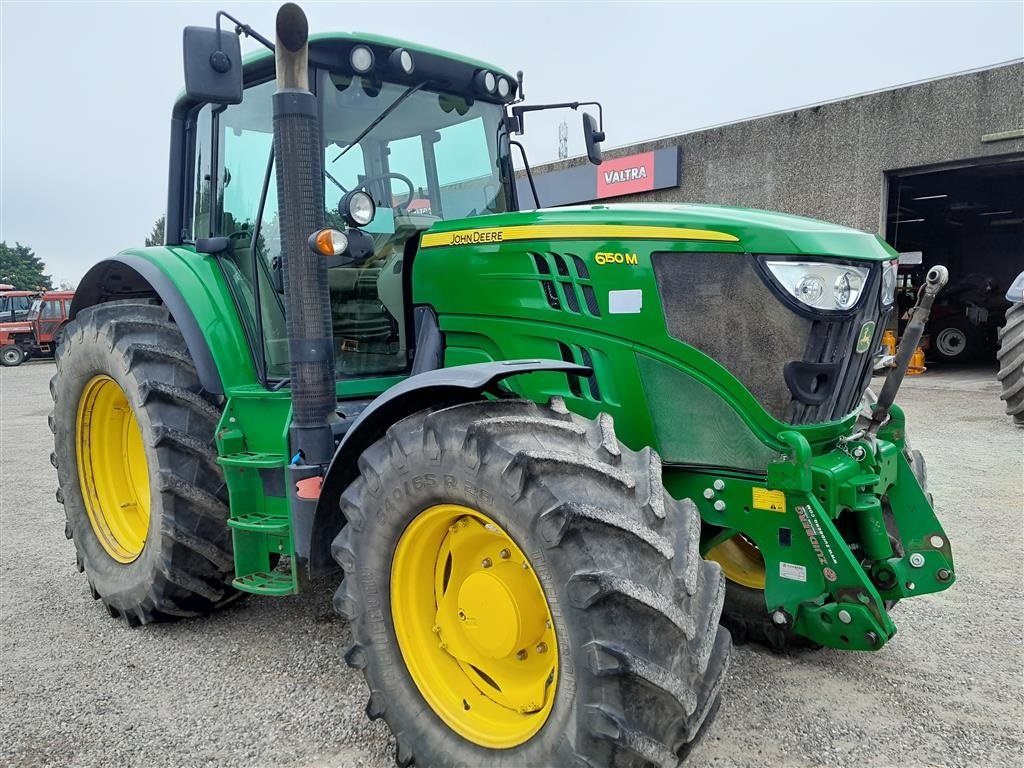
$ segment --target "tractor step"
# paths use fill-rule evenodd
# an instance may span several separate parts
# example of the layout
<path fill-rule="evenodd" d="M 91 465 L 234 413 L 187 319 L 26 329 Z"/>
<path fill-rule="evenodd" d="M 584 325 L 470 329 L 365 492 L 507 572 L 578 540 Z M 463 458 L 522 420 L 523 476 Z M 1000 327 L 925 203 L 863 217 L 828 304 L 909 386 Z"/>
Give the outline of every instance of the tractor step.
<path fill-rule="evenodd" d="M 226 467 L 233 467 L 259 469 L 265 469 L 278 468 L 286 466 L 286 457 L 282 454 L 244 451 L 218 457 L 218 463 Z"/>
<path fill-rule="evenodd" d="M 284 595 L 298 593 L 297 565 L 294 556 L 289 520 L 286 516 L 265 511 L 256 511 L 229 518 L 228 525 L 232 530 L 236 575 L 232 585 L 238 590 L 263 595 Z M 276 563 L 283 557 L 289 558 L 291 566 L 289 571 L 274 570 Z"/>
<path fill-rule="evenodd" d="M 261 512 L 240 515 L 229 519 L 228 524 L 232 529 L 257 533 L 270 534 L 287 537 L 289 530 L 289 520 L 285 517 Z"/>
<path fill-rule="evenodd" d="M 234 579 L 232 583 L 235 589 L 245 592 L 262 595 L 279 596 L 293 594 L 297 591 L 295 581 L 294 573 L 287 573 L 276 571 L 270 572 L 255 572 Z"/>

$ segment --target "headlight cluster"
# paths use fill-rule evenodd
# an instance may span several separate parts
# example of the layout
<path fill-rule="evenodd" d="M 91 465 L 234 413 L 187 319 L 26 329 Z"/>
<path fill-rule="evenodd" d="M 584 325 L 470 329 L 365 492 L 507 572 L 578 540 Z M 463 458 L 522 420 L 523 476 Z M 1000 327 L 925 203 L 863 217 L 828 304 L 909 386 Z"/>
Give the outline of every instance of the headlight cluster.
<path fill-rule="evenodd" d="M 375 57 L 373 52 L 367 45 L 357 45 L 351 49 L 349 59 L 350 65 L 353 71 L 363 76 L 375 68 Z M 388 58 L 387 67 L 393 73 L 407 76 L 411 75 L 415 68 L 415 63 L 411 52 L 403 48 L 398 48 L 393 50 Z"/>
<path fill-rule="evenodd" d="M 477 91 L 484 94 L 491 96 L 497 95 L 503 99 L 507 98 L 512 92 L 512 83 L 507 77 L 498 75 L 492 72 L 485 70 L 479 70 L 474 77 L 474 84 Z"/>
<path fill-rule="evenodd" d="M 824 310 L 848 310 L 855 306 L 862 292 L 869 270 L 865 267 L 826 263 L 783 261 L 766 261 L 766 266 L 783 287 L 795 298 L 809 307 Z M 895 277 L 892 284 L 895 288 Z"/>

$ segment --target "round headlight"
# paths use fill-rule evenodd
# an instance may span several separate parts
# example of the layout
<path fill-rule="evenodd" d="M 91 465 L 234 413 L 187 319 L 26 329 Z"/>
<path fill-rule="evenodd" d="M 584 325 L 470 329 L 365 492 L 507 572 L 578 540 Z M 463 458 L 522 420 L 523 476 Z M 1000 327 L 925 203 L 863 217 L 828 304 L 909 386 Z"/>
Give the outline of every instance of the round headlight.
<path fill-rule="evenodd" d="M 493 94 L 497 86 L 497 79 L 493 72 L 485 70 L 478 70 L 474 76 L 473 83 L 476 90 L 487 94 Z"/>
<path fill-rule="evenodd" d="M 373 219 L 375 215 L 375 205 L 373 199 L 367 192 L 360 190 L 355 190 L 346 194 L 341 203 L 341 214 L 352 227 L 362 227 L 368 225 Z"/>
<path fill-rule="evenodd" d="M 356 46 L 351 50 L 350 57 L 350 64 L 355 72 L 362 74 L 370 71 L 374 64 L 374 57 L 372 52 L 367 46 Z"/>
<path fill-rule="evenodd" d="M 412 55 L 409 51 L 403 48 L 398 48 L 391 55 L 389 61 L 391 69 L 407 76 L 412 74 L 414 67 L 414 63 Z"/>
<path fill-rule="evenodd" d="M 502 98 L 507 98 L 511 92 L 511 83 L 507 78 L 503 77 L 498 79 L 497 86 L 498 95 Z"/>
<path fill-rule="evenodd" d="M 855 303 L 859 295 L 862 281 L 859 275 L 851 271 L 845 271 L 837 279 L 834 288 L 834 292 L 833 296 L 836 307 L 840 309 L 847 309 Z"/>
<path fill-rule="evenodd" d="M 811 305 L 815 304 L 820 300 L 824 293 L 825 286 L 822 278 L 816 275 L 808 275 L 801 278 L 795 287 L 799 298 L 805 303 Z"/>

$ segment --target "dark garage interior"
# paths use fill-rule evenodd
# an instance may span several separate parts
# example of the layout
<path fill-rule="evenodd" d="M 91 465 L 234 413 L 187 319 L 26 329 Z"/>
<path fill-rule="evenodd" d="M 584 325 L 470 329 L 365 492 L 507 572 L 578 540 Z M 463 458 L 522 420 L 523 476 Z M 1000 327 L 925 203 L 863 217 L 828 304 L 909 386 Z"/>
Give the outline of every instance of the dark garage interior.
<path fill-rule="evenodd" d="M 910 306 L 929 266 L 944 264 L 950 271 L 950 280 L 935 305 L 927 331 L 929 339 L 927 356 L 930 361 L 962 363 L 993 361 L 996 348 L 996 329 L 1004 323 L 1006 306 L 1005 295 L 1008 286 L 1024 267 L 1024 157 L 1017 155 L 937 170 L 911 170 L 889 173 L 886 239 L 901 254 L 900 281 L 901 314 Z"/>

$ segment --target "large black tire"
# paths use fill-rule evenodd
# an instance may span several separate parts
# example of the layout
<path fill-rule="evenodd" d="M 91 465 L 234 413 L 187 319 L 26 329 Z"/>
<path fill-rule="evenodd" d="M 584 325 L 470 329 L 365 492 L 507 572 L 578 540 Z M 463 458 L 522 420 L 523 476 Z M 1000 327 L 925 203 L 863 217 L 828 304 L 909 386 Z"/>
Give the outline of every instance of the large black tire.
<path fill-rule="evenodd" d="M 964 315 L 957 315 L 939 319 L 930 324 L 928 330 L 930 342 L 927 357 L 949 363 L 965 363 L 974 360 L 984 352 L 984 338 L 979 328 Z"/>
<path fill-rule="evenodd" d="M 997 355 L 1000 367 L 997 377 L 1002 385 L 1000 397 L 1006 404 L 1006 413 L 1011 416 L 1015 425 L 1024 427 L 1024 303 L 1018 303 L 1011 306 L 1007 312 L 1005 325 L 998 332 L 1000 347 Z"/>
<path fill-rule="evenodd" d="M 51 458 L 58 475 L 57 499 L 65 506 L 66 536 L 74 541 L 78 569 L 86 574 L 93 597 L 102 601 L 112 617 L 122 617 L 129 625 L 208 613 L 239 595 L 230 585 L 233 574 L 232 544 L 228 525 L 227 491 L 215 456 L 214 433 L 222 411 L 219 399 L 204 392 L 181 334 L 164 305 L 139 301 L 116 301 L 85 309 L 67 327 L 56 357 L 57 372 L 49 384 L 55 405 L 49 421 L 56 445 Z M 76 430 L 78 407 L 86 384 L 97 375 L 111 376 L 125 394 L 141 431 L 148 468 L 150 495 L 149 527 L 141 553 L 132 563 L 120 563 L 106 552 L 89 520 L 78 475 Z"/>
<path fill-rule="evenodd" d="M 0 363 L 5 367 L 14 367 L 19 365 L 25 360 L 26 356 L 24 351 L 18 344 L 10 344 L 0 348 Z"/>
<path fill-rule="evenodd" d="M 660 458 L 648 448 L 636 454 L 618 443 L 607 414 L 595 422 L 570 414 L 559 399 L 546 407 L 523 401 L 480 402 L 416 414 L 396 424 L 359 459 L 360 475 L 344 493 L 340 503 L 348 521 L 332 548 L 346 575 L 335 597 L 335 607 L 351 624 L 353 643 L 345 655 L 348 665 L 362 670 L 370 691 L 367 715 L 384 718 L 395 735 L 398 765 L 615 766 L 675 766 L 686 756 L 714 714 L 731 649 L 730 637 L 717 625 L 725 588 L 719 567 L 699 556 L 700 518 L 692 501 L 676 501 L 663 492 Z M 502 525 L 530 559 L 552 610 L 560 657 L 554 705 L 543 727 L 525 743 L 507 750 L 486 749 L 463 738 L 445 724 L 423 699 L 402 658 L 391 619 L 390 573 L 396 544 L 408 524 L 423 510 L 442 502 L 472 506 Z M 425 475 L 456 478 L 450 483 L 412 483 Z"/>

